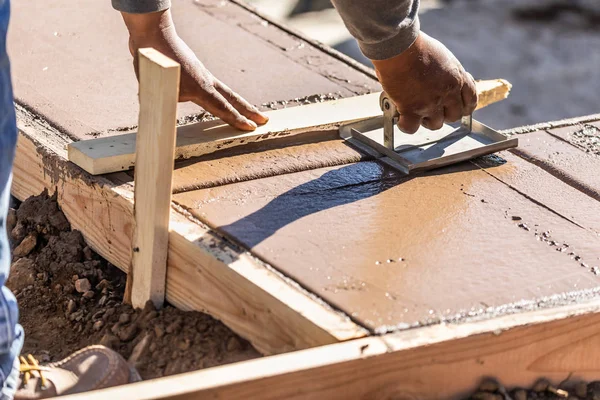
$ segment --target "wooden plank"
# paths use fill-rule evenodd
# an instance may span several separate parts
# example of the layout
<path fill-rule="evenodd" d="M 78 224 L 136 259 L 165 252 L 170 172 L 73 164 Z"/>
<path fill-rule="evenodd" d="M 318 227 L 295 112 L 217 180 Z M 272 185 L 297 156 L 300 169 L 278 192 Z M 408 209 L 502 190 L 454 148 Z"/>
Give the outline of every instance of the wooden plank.
<path fill-rule="evenodd" d="M 176 130 L 177 106 L 179 96 L 180 64 L 151 48 L 143 48 L 138 51 L 140 85 L 139 90 L 140 111 L 139 116 L 139 127 L 136 154 L 137 167 L 135 171 L 134 200 L 135 225 L 133 243 L 132 267 L 128 276 L 129 286 L 131 290 L 131 305 L 142 308 L 149 299 L 158 309 L 164 304 L 168 246 L 170 211 Z"/>
<path fill-rule="evenodd" d="M 191 220 L 172 210 L 171 214 L 166 289 L 166 298 L 173 305 L 184 310 L 196 310 L 206 312 L 219 319 L 249 341 L 263 354 L 273 354 L 312 347 L 365 336 L 367 331 L 276 272 L 247 253 L 224 240 L 204 225 Z M 18 114 L 19 137 L 12 190 L 13 195 L 22 200 L 46 190 L 57 195 L 59 204 L 74 228 L 79 230 L 92 248 L 114 265 L 128 273 L 131 263 L 134 220 L 133 211 L 133 187 L 121 178 L 122 172 L 105 177 L 92 177 L 66 160 L 64 148 L 67 139 L 37 117 L 20 108 Z"/>
<path fill-rule="evenodd" d="M 268 112 L 269 122 L 253 132 L 241 132 L 218 120 L 198 123 L 180 127 L 177 131 L 176 158 L 183 159 L 206 154 L 219 150 L 233 147 L 253 142 L 278 139 L 292 135 L 297 135 L 323 129 L 330 129 L 343 123 L 361 120 L 381 115 L 379 104 L 379 93 L 372 94 L 299 107 L 294 107 Z M 134 154 L 136 133 L 88 140 L 71 143 L 68 147 L 68 159 L 93 175 L 126 170 L 134 166 L 135 162 Z M 479 109 L 507 97 L 511 87 L 506 80 L 478 81 Z"/>
<path fill-rule="evenodd" d="M 80 399 L 133 398 L 145 400 L 172 399 L 246 399 L 250 398 L 273 399 L 384 399 L 395 398 L 418 399 L 442 399 L 465 398 L 484 377 L 495 377 L 508 387 L 532 385 L 539 377 L 546 377 L 556 385 L 566 379 L 596 380 L 600 374 L 600 300 L 585 304 L 580 304 L 458 325 L 438 325 L 377 337 L 367 338 L 195 372 L 67 397 L 70 400 Z"/>

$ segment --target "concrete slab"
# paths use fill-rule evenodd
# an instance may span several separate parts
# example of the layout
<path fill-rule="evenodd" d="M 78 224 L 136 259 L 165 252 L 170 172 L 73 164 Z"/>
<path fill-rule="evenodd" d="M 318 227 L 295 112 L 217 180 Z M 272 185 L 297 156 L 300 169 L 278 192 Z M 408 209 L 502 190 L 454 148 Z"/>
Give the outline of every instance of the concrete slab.
<path fill-rule="evenodd" d="M 600 263 L 600 240 L 597 233 L 562 216 L 579 206 L 570 201 L 569 193 L 579 193 L 570 186 L 562 187 L 566 197 L 555 199 L 561 207 L 559 211 L 520 192 L 502 181 L 518 178 L 523 186 L 542 185 L 551 190 L 555 181 L 535 182 L 536 176 L 527 172 L 533 166 L 515 156 L 510 163 L 480 169 L 469 162 L 410 179 L 403 178 L 375 162 L 365 162 L 301 172 L 178 194 L 174 200 L 208 223 L 299 283 L 374 331 L 379 331 L 444 320 L 461 320 L 474 315 L 494 315 L 543 304 L 577 299 L 581 290 L 599 287 L 600 279 L 595 274 Z"/>
<path fill-rule="evenodd" d="M 114 133 L 137 124 L 137 86 L 127 45 L 128 36 L 120 15 L 111 8 L 109 1 L 88 0 L 75 4 L 66 0 L 50 0 L 44 3 L 43 12 L 37 11 L 40 5 L 32 0 L 14 1 L 9 37 L 9 47 L 17 101 L 45 118 L 75 140 Z M 379 86 L 375 81 L 316 49 L 307 43 L 278 29 L 233 3 L 214 0 L 193 1 L 185 0 L 174 3 L 173 12 L 179 33 L 214 74 L 255 104 L 333 92 L 346 96 L 375 89 Z M 188 102 L 179 107 L 179 117 L 193 115 L 202 110 Z M 282 41 L 295 44 L 289 48 L 279 46 Z"/>
<path fill-rule="evenodd" d="M 519 137 L 519 147 L 513 150 L 514 153 L 535 164 L 580 191 L 595 199 L 600 201 L 600 176 L 597 172 L 600 168 L 600 158 L 596 155 L 584 152 L 579 148 L 544 131 L 537 131 Z M 578 130 L 575 125 L 573 131 Z"/>

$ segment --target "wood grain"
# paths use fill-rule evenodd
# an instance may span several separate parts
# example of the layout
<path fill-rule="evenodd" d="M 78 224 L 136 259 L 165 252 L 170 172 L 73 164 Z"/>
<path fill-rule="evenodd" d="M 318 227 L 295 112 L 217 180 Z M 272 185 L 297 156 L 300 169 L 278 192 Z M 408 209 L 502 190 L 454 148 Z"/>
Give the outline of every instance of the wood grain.
<path fill-rule="evenodd" d="M 136 163 L 134 193 L 134 208 L 135 224 L 133 244 L 132 267 L 128 276 L 131 290 L 131 304 L 142 309 L 147 301 L 151 300 L 157 308 L 161 308 L 164 302 L 168 247 L 170 211 L 174 157 L 177 106 L 179 94 L 180 65 L 152 48 L 145 48 L 138 51 L 140 87 L 139 92 L 140 109 L 138 137 L 136 151 Z"/>
<path fill-rule="evenodd" d="M 382 115 L 379 105 L 379 93 L 372 94 L 298 107 L 289 108 L 268 112 L 269 122 L 253 132 L 240 132 L 219 120 L 197 123 L 177 128 L 176 159 L 184 159 L 207 154 L 220 150 L 259 141 L 275 140 L 294 135 L 300 135 L 323 129 L 330 129 L 343 123 L 357 121 Z M 71 143 L 68 147 L 68 156 L 70 160 L 88 172 L 94 175 L 126 170 L 132 168 L 136 162 L 134 158 L 136 133 L 88 140 Z M 511 86 L 507 81 L 498 79 L 489 81 L 477 81 L 479 99 L 478 108 L 484 107 L 507 97 Z"/>

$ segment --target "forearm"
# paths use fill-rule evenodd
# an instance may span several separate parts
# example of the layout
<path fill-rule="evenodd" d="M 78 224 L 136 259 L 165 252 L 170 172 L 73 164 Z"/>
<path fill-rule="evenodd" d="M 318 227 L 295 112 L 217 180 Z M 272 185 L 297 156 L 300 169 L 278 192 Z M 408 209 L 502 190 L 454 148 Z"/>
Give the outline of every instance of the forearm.
<path fill-rule="evenodd" d="M 112 0 L 112 6 L 117 10 L 125 13 L 136 14 L 143 14 L 156 12 L 165 10 L 170 8 L 171 4 L 171 0 Z"/>
<path fill-rule="evenodd" d="M 395 57 L 410 47 L 416 39 L 419 33 L 419 22 L 418 18 L 419 0 L 331 0 L 338 11 L 351 34 L 357 39 L 360 47 L 365 56 L 373 60 L 382 60 Z"/>

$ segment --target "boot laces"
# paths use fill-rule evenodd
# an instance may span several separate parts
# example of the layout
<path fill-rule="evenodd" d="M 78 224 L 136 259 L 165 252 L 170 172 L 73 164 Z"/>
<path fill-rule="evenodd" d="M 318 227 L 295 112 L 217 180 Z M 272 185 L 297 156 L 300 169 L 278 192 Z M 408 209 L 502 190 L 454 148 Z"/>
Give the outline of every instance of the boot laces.
<path fill-rule="evenodd" d="M 26 358 L 22 356 L 19 357 L 20 363 L 20 373 L 23 375 L 22 382 L 23 385 L 27 385 L 30 378 L 34 375 L 31 373 L 35 372 L 38 374 L 42 385 L 42 390 L 48 387 L 48 382 L 43 372 L 51 370 L 48 367 L 40 366 L 38 361 L 30 354 Z"/>

